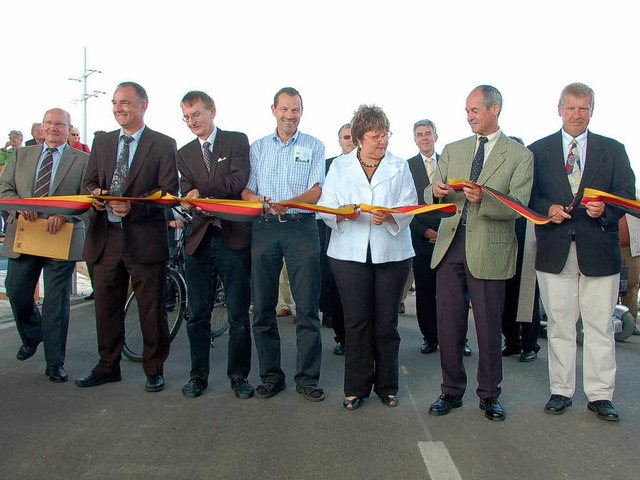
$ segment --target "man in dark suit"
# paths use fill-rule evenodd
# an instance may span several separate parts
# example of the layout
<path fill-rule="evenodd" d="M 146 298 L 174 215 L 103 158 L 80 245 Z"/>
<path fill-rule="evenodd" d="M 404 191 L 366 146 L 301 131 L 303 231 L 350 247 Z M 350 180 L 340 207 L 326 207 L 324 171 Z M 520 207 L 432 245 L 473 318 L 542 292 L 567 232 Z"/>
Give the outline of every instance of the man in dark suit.
<path fill-rule="evenodd" d="M 165 302 L 166 290 L 166 262 L 169 256 L 166 211 L 151 202 L 93 200 L 94 215 L 90 222 L 83 254 L 86 261 L 94 264 L 94 289 L 99 357 L 99 361 L 90 374 L 75 381 L 78 387 L 90 387 L 121 380 L 120 360 L 124 337 L 124 310 L 130 280 L 138 300 L 141 328 L 144 340 L 143 368 L 147 377 L 145 391 L 156 392 L 164 388 L 163 365 L 169 353 L 170 341 Z M 122 129 L 95 137 L 83 186 L 95 195 L 107 195 L 129 197 L 143 197 L 158 191 L 177 194 L 179 188 L 176 164 L 176 145 L 173 139 L 146 127 L 144 117 L 148 104 L 148 97 L 143 87 L 133 82 L 125 82 L 118 85 L 112 100 L 114 117 Z"/>
<path fill-rule="evenodd" d="M 31 211 L 10 212 L 2 254 L 9 257 L 6 281 L 6 289 L 22 344 L 17 353 L 17 359 L 23 361 L 34 355 L 40 341 L 44 344 L 46 367 L 45 373 L 52 382 L 64 382 L 69 379 L 64 367 L 70 307 L 71 282 L 76 261 L 80 261 L 85 235 L 85 224 L 80 218 L 57 215 L 46 215 Z M 66 141 L 71 123 L 69 114 L 61 109 L 51 109 L 44 114 L 44 144 L 16 149 L 11 159 L 4 169 L 0 178 L 0 198 L 11 199 L 39 196 L 62 195 L 77 195 L 82 193 L 82 180 L 88 159 L 88 154 L 73 149 L 67 145 Z M 47 219 L 46 229 L 53 240 L 65 223 L 72 221 L 74 225 L 68 259 L 63 260 L 18 253 L 13 251 L 14 242 L 19 215 L 31 223 L 40 217 Z M 43 271 L 45 294 L 41 312 L 34 301 L 33 292 Z"/>
<path fill-rule="evenodd" d="M 216 290 L 215 278 L 220 275 L 224 285 L 230 329 L 229 333 L 227 375 L 237 398 L 245 399 L 253 396 L 255 390 L 247 381 L 251 366 L 251 328 L 249 319 L 251 258 L 251 223 L 227 221 L 192 208 L 193 216 L 191 233 L 186 241 L 185 266 L 189 297 L 189 318 L 187 329 L 191 352 L 190 380 L 182 389 L 183 395 L 193 398 L 200 396 L 207 387 L 210 368 L 209 358 L 211 325 L 210 321 Z M 181 174 L 181 190 L 186 198 L 198 198 L 239 199 L 249 177 L 249 142 L 245 133 L 222 131 L 214 125 L 216 109 L 213 99 L 204 92 L 191 90 L 181 100 L 183 119 L 189 128 L 197 137 L 178 151 L 178 167 Z M 189 202 L 182 202 L 183 208 L 190 209 Z"/>
<path fill-rule="evenodd" d="M 435 352 L 438 346 L 436 298 L 436 271 L 430 267 L 431 259 L 437 236 L 437 231 L 440 223 L 438 219 L 431 218 L 427 215 L 416 215 L 410 224 L 412 241 L 416 255 L 413 259 L 413 269 L 416 291 L 416 314 L 424 342 L 420 349 L 421 353 L 426 354 Z M 425 119 L 415 123 L 413 129 L 415 142 L 419 149 L 419 153 L 408 161 L 418 195 L 418 204 L 425 204 L 424 190 L 431 184 L 439 157 L 435 152 L 435 143 L 438 139 L 436 125 L 431 120 Z"/>
<path fill-rule="evenodd" d="M 560 96 L 558 111 L 563 123 L 561 130 L 528 146 L 535 156 L 535 176 L 530 205 L 535 211 L 553 217 L 550 224 L 536 227 L 537 251 L 535 265 L 542 299 L 547 315 L 549 377 L 551 397 L 545 406 L 545 413 L 562 414 L 572 403 L 576 373 L 576 322 L 581 314 L 584 331 L 583 358 L 583 381 L 589 407 L 601 420 L 618 421 L 618 413 L 612 404 L 616 373 L 614 330 L 611 317 L 617 301 L 621 263 L 618 222 L 623 212 L 600 201 L 591 201 L 580 207 L 584 188 L 591 188 L 630 199 L 635 199 L 635 177 L 623 145 L 612 139 L 591 133 L 587 128 L 594 108 L 594 94 L 591 88 L 581 83 L 574 83 L 565 87 Z"/>
<path fill-rule="evenodd" d="M 505 291 L 505 281 L 515 274 L 517 246 L 514 230 L 514 222 L 518 214 L 491 197 L 484 195 L 478 185 L 485 185 L 528 204 L 533 172 L 531 151 L 511 140 L 499 129 L 498 118 L 502 108 L 502 96 L 496 88 L 488 85 L 477 86 L 468 96 L 466 103 L 467 120 L 474 135 L 445 146 L 434 176 L 434 183 L 425 190 L 425 200 L 437 199 L 457 204 L 457 214 L 441 221 L 431 264 L 432 268 L 437 268 L 437 291 L 438 333 L 442 371 L 442 395 L 430 406 L 429 413 L 433 415 L 444 415 L 461 406 L 468 381 L 463 362 L 464 346 L 468 322 L 468 293 L 471 300 L 478 339 L 479 356 L 476 393 L 480 399 L 479 405 L 488 420 L 503 421 L 507 415 L 498 400 L 502 378 L 501 340 L 501 322 Z M 466 184 L 459 193 L 445 182 L 449 179 L 468 179 L 476 184 Z"/>
<path fill-rule="evenodd" d="M 320 239 L 320 266 L 322 282 L 321 284 L 320 305 L 320 310 L 322 313 L 322 324 L 333 328 L 335 336 L 334 339 L 336 343 L 333 349 L 333 354 L 341 356 L 345 354 L 345 332 L 343 307 L 335 280 L 331 271 L 327 254 L 327 250 L 331 234 L 331 230 L 322 220 L 318 219 L 317 223 Z M 341 150 L 341 154 L 345 155 L 351 152 L 356 148 L 351 133 L 351 124 L 348 123 L 341 126 L 338 132 L 338 140 Z M 326 159 L 325 175 L 328 172 L 335 157 Z"/>

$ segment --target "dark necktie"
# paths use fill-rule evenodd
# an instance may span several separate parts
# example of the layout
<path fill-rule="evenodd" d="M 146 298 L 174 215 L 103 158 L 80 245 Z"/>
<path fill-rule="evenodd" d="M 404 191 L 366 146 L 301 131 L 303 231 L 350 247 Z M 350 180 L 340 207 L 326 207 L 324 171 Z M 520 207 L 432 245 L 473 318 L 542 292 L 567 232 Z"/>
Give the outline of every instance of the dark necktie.
<path fill-rule="evenodd" d="M 210 172 L 212 156 L 212 153 L 210 149 L 212 143 L 208 142 L 203 142 L 203 160 L 208 173 Z M 212 216 L 209 220 L 211 224 L 214 228 L 221 228 L 221 223 L 218 217 Z"/>
<path fill-rule="evenodd" d="M 49 195 L 49 191 L 53 166 L 53 152 L 57 150 L 57 148 L 50 148 L 46 148 L 47 152 L 39 168 L 34 191 L 34 197 L 41 197 Z"/>
<path fill-rule="evenodd" d="M 470 175 L 470 179 L 472 182 L 476 182 L 482 170 L 483 166 L 485 153 L 484 146 L 488 141 L 487 137 L 483 136 L 479 138 L 479 144 L 474 158 L 472 164 Z M 466 199 L 461 216 L 461 224 L 466 225 L 467 214 L 469 202 Z"/>
<path fill-rule="evenodd" d="M 212 153 L 210 149 L 211 145 L 211 143 L 207 141 L 203 143 L 203 160 L 208 173 L 209 171 L 210 173 L 211 163 Z"/>
<path fill-rule="evenodd" d="M 110 195 L 117 196 L 121 195 L 124 182 L 128 173 L 129 165 L 129 144 L 135 139 L 131 136 L 123 135 L 123 147 L 116 164 L 111 184 Z"/>

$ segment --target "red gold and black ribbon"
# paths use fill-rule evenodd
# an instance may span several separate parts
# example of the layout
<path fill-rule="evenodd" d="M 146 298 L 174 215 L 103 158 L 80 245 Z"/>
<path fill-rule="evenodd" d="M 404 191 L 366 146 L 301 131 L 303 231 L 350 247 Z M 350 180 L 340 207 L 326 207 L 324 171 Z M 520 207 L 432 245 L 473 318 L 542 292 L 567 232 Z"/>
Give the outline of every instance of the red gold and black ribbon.
<path fill-rule="evenodd" d="M 496 199 L 531 222 L 538 225 L 543 225 L 548 223 L 551 221 L 551 217 L 543 216 L 525 206 L 520 202 L 518 200 L 508 196 L 490 187 L 472 182 L 469 180 L 449 179 L 449 185 L 456 191 L 460 191 L 466 185 L 474 185 L 479 187 L 483 192 L 488 194 Z"/>
<path fill-rule="evenodd" d="M 0 206 L 13 210 L 37 211 L 43 213 L 67 215 L 80 215 L 90 208 L 94 197 L 107 201 L 121 201 L 154 202 L 166 207 L 173 207 L 184 201 L 224 219 L 232 221 L 251 221 L 263 214 L 263 204 L 259 202 L 253 202 L 238 200 L 200 198 L 192 199 L 181 198 L 173 195 L 158 192 L 145 197 L 129 197 L 102 195 L 97 196 L 79 195 L 12 199 L 14 200 L 0 200 Z M 454 204 L 442 204 L 405 206 L 393 208 L 360 204 L 361 211 L 369 213 L 382 210 L 386 212 L 398 214 L 428 214 L 436 218 L 442 218 L 451 216 L 455 214 L 456 208 Z M 273 204 L 312 212 L 327 213 L 347 217 L 353 216 L 356 208 L 352 205 L 341 208 L 331 208 L 300 202 L 277 202 Z"/>
<path fill-rule="evenodd" d="M 629 199 L 611 194 L 601 191 L 589 188 L 585 188 L 580 204 L 583 205 L 591 201 L 601 201 L 608 205 L 614 206 L 633 216 L 640 218 L 640 201 Z"/>

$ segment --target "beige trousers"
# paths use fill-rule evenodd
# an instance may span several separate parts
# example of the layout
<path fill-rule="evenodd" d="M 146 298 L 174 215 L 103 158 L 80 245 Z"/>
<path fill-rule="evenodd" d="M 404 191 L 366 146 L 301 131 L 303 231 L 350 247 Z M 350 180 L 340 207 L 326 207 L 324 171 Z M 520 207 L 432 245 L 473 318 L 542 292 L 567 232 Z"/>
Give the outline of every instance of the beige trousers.
<path fill-rule="evenodd" d="M 576 341 L 576 322 L 581 314 L 584 330 L 583 357 L 583 381 L 585 393 L 589 401 L 612 399 L 615 386 L 616 363 L 615 358 L 615 345 L 612 315 L 617 300 L 619 284 L 619 275 L 596 277 L 586 277 L 579 271 L 575 245 L 573 242 L 564 269 L 558 275 L 537 271 L 537 275 L 541 297 L 548 319 L 547 327 L 548 345 L 548 367 L 551 394 L 557 394 L 572 398 L 575 391 L 577 346 Z"/>

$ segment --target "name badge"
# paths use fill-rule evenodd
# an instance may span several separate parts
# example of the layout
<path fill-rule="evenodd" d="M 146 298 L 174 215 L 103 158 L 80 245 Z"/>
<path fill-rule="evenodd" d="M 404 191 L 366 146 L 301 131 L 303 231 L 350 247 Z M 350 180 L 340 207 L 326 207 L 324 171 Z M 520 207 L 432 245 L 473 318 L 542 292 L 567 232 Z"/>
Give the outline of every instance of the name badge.
<path fill-rule="evenodd" d="M 312 156 L 312 152 L 310 148 L 304 147 L 297 147 L 294 151 L 294 161 L 304 163 L 310 163 Z"/>

